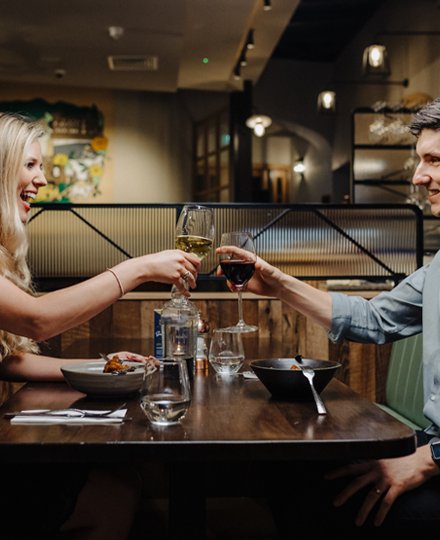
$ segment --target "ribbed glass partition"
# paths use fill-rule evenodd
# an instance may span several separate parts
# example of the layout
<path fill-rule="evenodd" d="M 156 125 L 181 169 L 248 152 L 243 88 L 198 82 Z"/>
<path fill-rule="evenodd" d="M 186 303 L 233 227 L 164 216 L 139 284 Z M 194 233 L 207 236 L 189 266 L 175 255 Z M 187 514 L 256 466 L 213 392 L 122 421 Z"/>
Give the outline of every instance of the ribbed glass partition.
<path fill-rule="evenodd" d="M 423 248 L 423 218 L 418 208 L 411 205 L 324 205 L 210 204 L 215 214 L 216 235 L 215 246 L 219 244 L 221 232 L 235 230 L 247 230 L 254 236 L 258 254 L 287 273 L 305 279 L 355 278 L 360 279 L 398 279 L 412 272 L 422 264 Z M 35 204 L 28 228 L 30 240 L 29 261 L 35 278 L 84 278 L 95 274 L 127 258 L 174 247 L 174 227 L 182 205 L 91 205 Z M 211 274 L 217 265 L 217 258 L 213 250 L 203 263 L 202 273 Z"/>

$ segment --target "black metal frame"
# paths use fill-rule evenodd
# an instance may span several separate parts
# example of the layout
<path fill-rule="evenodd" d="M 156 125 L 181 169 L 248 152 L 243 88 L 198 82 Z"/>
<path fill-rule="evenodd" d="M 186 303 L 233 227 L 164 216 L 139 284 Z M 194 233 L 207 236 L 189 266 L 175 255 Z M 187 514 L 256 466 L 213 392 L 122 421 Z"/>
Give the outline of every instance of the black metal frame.
<path fill-rule="evenodd" d="M 370 248 L 362 244 L 349 232 L 328 215 L 333 211 L 339 211 L 352 215 L 353 211 L 359 215 L 359 230 L 362 226 L 362 214 L 368 211 L 371 220 L 371 211 L 377 210 L 378 217 L 387 217 L 387 210 L 390 218 L 395 210 L 406 212 L 409 218 L 414 220 L 415 237 L 414 254 L 414 270 L 423 264 L 423 214 L 417 206 L 405 204 L 401 205 L 391 204 L 362 204 L 358 205 L 342 204 L 299 204 L 229 203 L 202 203 L 220 213 L 230 209 L 234 212 L 241 210 L 248 213 L 250 217 L 262 210 L 267 211 L 269 215 L 267 222 L 252 233 L 256 240 L 263 238 L 285 219 L 307 214 L 313 215 L 323 223 L 325 228 L 336 232 L 336 236 L 354 247 L 355 251 L 366 256 L 368 260 L 373 261 L 377 272 L 338 275 L 315 274 L 311 275 L 297 275 L 301 279 L 315 280 L 338 279 L 363 279 L 380 281 L 387 280 L 399 281 L 409 273 L 392 266 Z M 29 224 L 46 212 L 69 211 L 125 257 L 130 258 L 135 256 L 89 221 L 80 214 L 80 209 L 107 208 L 112 209 L 121 208 L 125 209 L 138 208 L 174 208 L 176 221 L 184 204 L 190 203 L 168 204 L 94 204 L 38 203 L 33 205 L 34 213 L 31 217 Z M 202 281 L 219 281 L 214 275 L 216 265 L 200 275 Z M 274 217 L 270 217 L 271 211 L 281 212 Z M 44 277 L 36 275 L 37 280 Z M 391 250 L 394 246 L 385 246 Z M 71 276 L 62 276 L 67 280 Z M 90 276 L 83 276 L 78 279 L 83 279 Z M 292 257 L 296 256 L 293 249 Z M 383 234 L 387 233 L 384 227 Z M 51 280 L 56 281 L 59 277 Z"/>

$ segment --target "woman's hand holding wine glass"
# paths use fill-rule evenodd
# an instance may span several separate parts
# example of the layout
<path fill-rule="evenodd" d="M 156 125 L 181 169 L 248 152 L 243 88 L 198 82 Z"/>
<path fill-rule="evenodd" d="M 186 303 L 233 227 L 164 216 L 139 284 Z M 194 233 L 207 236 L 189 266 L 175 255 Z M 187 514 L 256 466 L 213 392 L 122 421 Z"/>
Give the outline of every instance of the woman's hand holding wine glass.
<path fill-rule="evenodd" d="M 246 232 L 231 232 L 229 233 L 223 233 L 221 239 L 220 266 L 228 281 L 233 284 L 238 293 L 238 298 L 239 320 L 237 324 L 227 329 L 231 332 L 253 332 L 258 330 L 257 326 L 246 324 L 243 317 L 242 292 L 255 271 L 256 256 L 255 249 L 251 235 Z"/>
<path fill-rule="evenodd" d="M 195 204 L 193 205 L 185 205 L 182 210 L 179 216 L 175 231 L 175 247 L 187 253 L 195 254 L 201 260 L 207 255 L 212 247 L 214 236 L 214 215 L 210 208 Z M 187 286 L 186 279 L 183 274 L 182 278 Z"/>
<path fill-rule="evenodd" d="M 211 209 L 200 205 L 185 205 L 180 213 L 176 228 L 176 248 L 180 249 L 188 253 L 193 253 L 201 260 L 207 255 L 212 247 L 214 236 L 214 217 Z"/>

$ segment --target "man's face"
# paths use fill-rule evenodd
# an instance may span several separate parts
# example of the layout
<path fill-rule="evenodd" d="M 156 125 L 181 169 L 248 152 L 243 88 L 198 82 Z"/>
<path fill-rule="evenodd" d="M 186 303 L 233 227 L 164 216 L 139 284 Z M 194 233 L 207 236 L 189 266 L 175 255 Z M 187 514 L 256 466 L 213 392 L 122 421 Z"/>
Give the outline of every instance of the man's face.
<path fill-rule="evenodd" d="M 431 211 L 434 216 L 440 217 L 440 131 L 429 129 L 424 129 L 421 133 L 418 139 L 416 147 L 416 151 L 420 161 L 413 176 L 412 183 L 419 186 L 424 186 L 427 191 L 427 198 L 431 206 Z"/>

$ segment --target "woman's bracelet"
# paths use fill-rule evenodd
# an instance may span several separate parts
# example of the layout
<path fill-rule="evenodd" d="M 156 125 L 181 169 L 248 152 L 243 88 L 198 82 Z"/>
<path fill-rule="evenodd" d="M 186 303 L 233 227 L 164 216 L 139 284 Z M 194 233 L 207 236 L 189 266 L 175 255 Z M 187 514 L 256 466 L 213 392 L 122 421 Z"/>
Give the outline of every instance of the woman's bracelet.
<path fill-rule="evenodd" d="M 119 277 L 116 272 L 112 269 L 111 268 L 107 268 L 106 270 L 113 274 L 119 286 L 121 294 L 121 297 L 125 295 L 125 291 L 121 281 Z"/>

